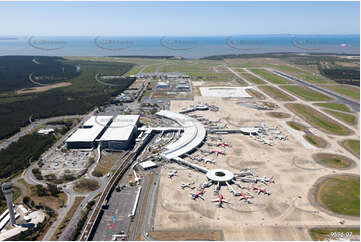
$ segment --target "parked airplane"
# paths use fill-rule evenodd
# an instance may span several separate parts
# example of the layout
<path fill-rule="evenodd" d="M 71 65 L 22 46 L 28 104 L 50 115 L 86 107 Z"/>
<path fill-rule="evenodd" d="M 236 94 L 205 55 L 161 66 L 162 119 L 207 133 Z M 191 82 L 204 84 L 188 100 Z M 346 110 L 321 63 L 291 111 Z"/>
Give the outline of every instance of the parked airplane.
<path fill-rule="evenodd" d="M 230 202 L 229 202 L 223 198 L 223 197 L 222 193 L 219 193 L 219 198 L 217 199 L 212 200 L 212 202 L 216 202 L 218 203 L 217 206 L 223 208 L 223 203 L 227 203 L 230 204 Z"/>
<path fill-rule="evenodd" d="M 235 191 L 231 185 L 227 182 L 226 183 L 226 184 L 230 193 L 231 193 L 235 196 L 239 196 L 242 194 L 239 192 Z"/>
<path fill-rule="evenodd" d="M 207 158 L 205 158 L 204 161 L 206 163 L 211 163 L 215 164 L 216 162 L 217 161 Z"/>
<path fill-rule="evenodd" d="M 189 193 L 191 194 L 191 198 L 194 200 L 198 199 L 196 198 L 201 198 L 203 201 L 204 199 L 202 195 L 204 194 L 204 190 L 202 190 L 196 193 Z"/>
<path fill-rule="evenodd" d="M 251 195 L 247 195 L 243 193 L 241 193 L 241 197 L 240 200 L 243 200 L 249 204 L 253 203 L 248 199 L 250 199 L 254 197 Z"/>
<path fill-rule="evenodd" d="M 212 182 L 205 182 L 201 184 L 200 187 L 202 189 L 206 188 L 212 185 Z"/>
<path fill-rule="evenodd" d="M 254 174 L 252 170 L 248 168 L 244 169 L 237 173 L 234 174 L 239 177 L 250 176 L 254 176 Z"/>
<path fill-rule="evenodd" d="M 191 186 L 195 183 L 193 182 L 189 183 L 182 183 L 181 188 L 184 189 L 187 187 L 193 190 L 195 187 L 196 186 Z"/>
<path fill-rule="evenodd" d="M 264 193 L 264 194 L 269 196 L 270 194 L 271 196 L 271 192 L 267 189 L 265 188 L 261 188 L 252 186 L 253 190 L 257 190 L 257 195 L 261 194 L 259 193 Z"/>
<path fill-rule="evenodd" d="M 177 176 L 177 170 L 174 170 L 168 173 L 169 178 L 172 178 L 173 176 Z"/>
<path fill-rule="evenodd" d="M 267 178 L 265 175 L 264 177 L 260 178 L 259 181 L 267 185 L 267 183 L 275 183 L 273 175 L 271 178 Z"/>
<path fill-rule="evenodd" d="M 214 150 L 211 152 L 216 153 L 217 157 L 219 155 L 225 155 L 227 154 L 223 151 Z"/>
<path fill-rule="evenodd" d="M 226 143 L 222 142 L 223 143 L 218 143 L 217 146 L 227 147 L 231 147 L 232 145 L 230 143 Z"/>

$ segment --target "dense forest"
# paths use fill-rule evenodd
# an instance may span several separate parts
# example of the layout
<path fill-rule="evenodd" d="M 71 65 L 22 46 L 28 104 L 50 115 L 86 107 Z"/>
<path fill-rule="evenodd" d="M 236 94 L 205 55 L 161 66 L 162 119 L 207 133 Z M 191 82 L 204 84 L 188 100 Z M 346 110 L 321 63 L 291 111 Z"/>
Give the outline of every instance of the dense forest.
<path fill-rule="evenodd" d="M 63 63 L 64 59 L 60 57 L 32 56 L 0 56 L 0 92 L 10 91 L 37 86 L 29 80 L 29 76 L 32 72 L 32 76 L 35 81 L 42 84 L 50 84 L 70 79 L 79 75 L 79 71 L 77 70 L 77 66 L 67 63 Z"/>
<path fill-rule="evenodd" d="M 23 169 L 30 165 L 31 162 L 39 159 L 40 155 L 49 148 L 55 143 L 56 139 L 53 135 L 46 135 L 32 134 L 21 137 L 18 141 L 13 143 L 8 146 L 8 148 L 0 151 L 0 178 L 6 178 Z"/>
<path fill-rule="evenodd" d="M 14 94 L 0 95 L 0 139 L 7 138 L 19 131 L 21 127 L 26 126 L 29 122 L 30 115 L 35 119 L 66 115 L 81 114 L 85 113 L 94 107 L 109 101 L 112 97 L 117 95 L 133 83 L 135 78 L 123 78 L 117 82 L 118 86 L 110 87 L 96 82 L 94 76 L 100 72 L 111 75 L 115 74 L 122 75 L 131 69 L 135 65 L 130 63 L 125 63 L 85 61 L 72 62 L 64 59 L 65 66 L 69 63 L 74 66 L 79 64 L 81 67 L 80 75 L 70 80 L 72 85 L 67 87 L 54 89 L 44 92 L 18 95 Z"/>

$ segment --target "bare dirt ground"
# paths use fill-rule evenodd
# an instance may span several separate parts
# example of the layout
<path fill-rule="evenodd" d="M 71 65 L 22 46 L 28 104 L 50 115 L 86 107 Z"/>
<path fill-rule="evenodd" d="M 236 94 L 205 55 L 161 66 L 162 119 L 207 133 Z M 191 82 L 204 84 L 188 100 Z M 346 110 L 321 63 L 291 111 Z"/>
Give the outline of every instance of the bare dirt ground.
<path fill-rule="evenodd" d="M 259 195 L 252 191 L 242 190 L 251 193 L 254 197 L 253 204 L 248 204 L 233 196 L 224 185 L 221 189 L 222 194 L 231 204 L 221 208 L 217 208 L 215 203 L 210 201 L 215 198 L 213 191 L 214 187 L 207 188 L 204 196 L 205 200 L 192 200 L 189 192 L 196 192 L 197 188 L 193 190 L 187 188 L 181 189 L 180 184 L 194 181 L 196 187 L 207 180 L 206 175 L 173 163 L 165 165 L 162 170 L 154 226 L 154 231 L 192 231 L 219 230 L 223 231 L 224 240 L 311 240 L 308 228 L 317 226 L 330 225 L 339 226 L 341 220 L 345 220 L 345 225 L 360 225 L 358 220 L 337 217 L 324 212 L 310 203 L 308 195 L 310 189 L 320 177 L 341 172 L 337 170 L 321 166 L 313 160 L 312 155 L 321 152 L 339 153 L 354 160 L 354 157 L 338 144 L 338 137 L 325 134 L 311 127 L 301 119 L 285 108 L 277 101 L 270 99 L 266 101 L 276 102 L 280 107 L 274 110 L 290 114 L 290 118 L 280 119 L 266 115 L 267 111 L 262 111 L 240 105 L 238 99 L 223 99 L 215 97 L 195 97 L 195 101 L 172 101 L 170 110 L 176 112 L 189 105 L 204 102 L 220 107 L 219 112 L 205 111 L 198 111 L 192 114 L 200 115 L 209 120 L 219 120 L 220 124 L 227 124 L 227 128 L 234 128 L 254 126 L 263 124 L 267 127 L 273 127 L 278 126 L 283 135 L 288 135 L 288 141 L 273 140 L 273 146 L 269 146 L 242 134 L 232 134 L 222 135 L 223 141 L 232 143 L 232 147 L 222 148 L 207 147 L 207 143 L 200 148 L 206 150 L 216 149 L 226 151 L 226 156 L 207 155 L 212 159 L 216 159 L 216 164 L 206 164 L 202 162 L 192 161 L 208 169 L 221 168 L 236 172 L 243 168 L 256 168 L 256 175 L 269 177 L 274 176 L 276 183 L 268 186 L 261 184 L 256 186 L 269 188 L 272 192 L 271 196 Z M 323 149 L 316 148 L 302 141 L 304 132 L 293 130 L 287 125 L 286 121 L 295 121 L 304 125 L 311 131 L 326 140 L 330 145 Z M 358 160 L 356 166 L 347 171 L 359 175 L 360 165 Z M 178 170 L 178 175 L 170 179 L 167 174 L 174 169 Z M 197 150 L 193 155 L 207 156 Z M 242 191 L 236 185 L 232 186 L 237 191 Z"/>
<path fill-rule="evenodd" d="M 45 92 L 49 90 L 61 87 L 64 87 L 72 85 L 72 83 L 68 82 L 62 82 L 58 83 L 49 85 L 36 87 L 28 88 L 23 89 L 19 90 L 16 91 L 16 94 L 21 94 L 34 93 Z"/>

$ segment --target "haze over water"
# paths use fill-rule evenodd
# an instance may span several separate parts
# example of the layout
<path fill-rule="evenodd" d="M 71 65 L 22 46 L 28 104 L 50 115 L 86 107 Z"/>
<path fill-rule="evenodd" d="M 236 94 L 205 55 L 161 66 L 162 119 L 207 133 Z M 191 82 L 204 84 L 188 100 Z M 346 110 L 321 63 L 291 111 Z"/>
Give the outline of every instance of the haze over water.
<path fill-rule="evenodd" d="M 200 58 L 213 55 L 236 54 L 246 54 L 280 52 L 332 53 L 360 55 L 360 35 L 301 35 L 279 34 L 277 35 L 245 35 L 223 36 L 199 37 L 166 36 L 152 37 L 119 37 L 113 36 L 75 37 L 19 36 L 0 36 L 0 55 L 36 55 L 59 56 L 124 56 L 131 55 L 154 56 L 181 56 L 187 58 Z"/>

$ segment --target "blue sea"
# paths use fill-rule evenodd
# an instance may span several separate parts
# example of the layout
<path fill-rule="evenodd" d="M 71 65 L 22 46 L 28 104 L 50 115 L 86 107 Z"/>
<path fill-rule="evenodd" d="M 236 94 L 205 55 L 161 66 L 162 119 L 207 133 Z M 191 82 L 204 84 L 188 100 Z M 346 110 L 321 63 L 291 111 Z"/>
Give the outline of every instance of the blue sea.
<path fill-rule="evenodd" d="M 74 36 L 70 37 L 46 36 L 0 36 L 0 55 L 35 55 L 58 56 L 154 56 L 180 56 L 186 58 L 200 58 L 213 55 L 236 54 L 247 54 L 281 52 L 326 53 L 351 54 L 360 55 L 360 35 L 304 35 L 276 34 L 274 35 L 243 35 L 199 37 L 169 36 L 149 37 L 89 36 L 78 37 Z"/>

